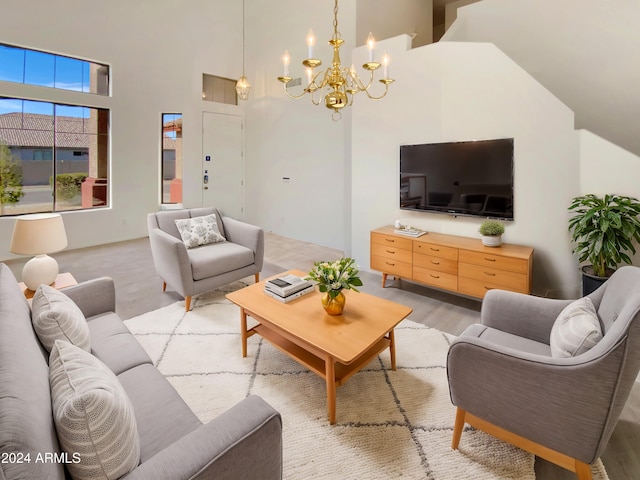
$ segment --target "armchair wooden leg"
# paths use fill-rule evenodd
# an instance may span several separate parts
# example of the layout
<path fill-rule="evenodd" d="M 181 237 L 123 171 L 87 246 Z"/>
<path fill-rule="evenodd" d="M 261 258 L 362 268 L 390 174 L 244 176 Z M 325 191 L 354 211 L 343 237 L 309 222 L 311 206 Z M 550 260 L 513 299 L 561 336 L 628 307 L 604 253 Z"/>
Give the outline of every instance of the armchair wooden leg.
<path fill-rule="evenodd" d="M 258 283 L 260 280 L 260 274 L 259 272 L 255 274 L 255 283 Z"/>
<path fill-rule="evenodd" d="M 462 409 L 458 407 L 456 413 L 453 433 L 452 444 L 452 449 L 458 449 L 459 444 L 463 430 L 465 422 L 465 418 L 466 412 Z"/>
<path fill-rule="evenodd" d="M 167 285 L 166 282 L 163 281 L 162 286 L 162 291 L 165 292 L 166 290 Z"/>
<path fill-rule="evenodd" d="M 190 311 L 191 303 L 192 296 L 188 296 L 186 297 L 185 298 L 185 308 L 187 312 Z"/>
<path fill-rule="evenodd" d="M 592 474 L 590 465 L 580 461 L 576 460 L 575 463 L 575 470 L 578 480 L 592 480 Z"/>

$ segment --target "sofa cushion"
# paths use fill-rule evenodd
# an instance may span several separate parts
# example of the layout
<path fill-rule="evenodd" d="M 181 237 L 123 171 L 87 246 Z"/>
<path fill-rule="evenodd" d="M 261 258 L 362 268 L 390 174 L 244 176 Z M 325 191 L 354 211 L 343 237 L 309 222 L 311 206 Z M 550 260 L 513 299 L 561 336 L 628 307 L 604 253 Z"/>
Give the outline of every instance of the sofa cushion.
<path fill-rule="evenodd" d="M 228 242 L 219 243 L 202 246 L 188 250 L 194 280 L 199 280 L 215 276 L 236 270 L 245 267 L 254 263 L 254 251 L 241 245 Z"/>
<path fill-rule="evenodd" d="M 134 408 L 141 447 L 141 462 L 144 462 L 200 426 L 201 422 L 191 410 L 165 377 L 152 364 L 144 364 L 119 374 L 118 378 Z"/>
<path fill-rule="evenodd" d="M 40 285 L 35 292 L 32 302 L 32 319 L 34 328 L 43 346 L 50 352 L 56 340 L 64 340 L 90 352 L 91 345 L 89 329 L 85 317 L 77 305 L 64 293 L 47 285 Z"/>
<path fill-rule="evenodd" d="M 124 371 L 144 363 L 153 363 L 146 352 L 124 324 L 118 315 L 112 312 L 108 312 L 88 319 L 92 342 L 92 354 L 107 366 L 114 374 L 118 375 Z"/>
<path fill-rule="evenodd" d="M 207 215 L 216 214 L 217 224 L 221 235 L 226 238 L 228 236 L 225 234 L 224 221 L 223 223 L 221 212 L 217 208 L 213 207 L 200 207 L 196 208 L 189 209 L 189 213 L 191 218 Z"/>
<path fill-rule="evenodd" d="M 74 479 L 118 478 L 133 470 L 140 462 L 140 444 L 133 408 L 125 392 L 114 374 L 96 358 L 89 353 L 65 341 L 57 340 L 51 352 L 49 369 L 54 421 L 61 446 L 74 460 L 79 454 L 80 459 L 78 463 L 68 463 L 67 468 Z"/>
<path fill-rule="evenodd" d="M 213 243 L 223 242 L 226 240 L 220 233 L 217 223 L 215 214 L 214 214 L 185 219 L 181 219 L 175 220 L 180 235 L 187 248 L 193 248 L 201 245 L 205 245 Z"/>
<path fill-rule="evenodd" d="M 590 298 L 584 297 L 573 302 L 563 309 L 556 319 L 552 328 L 550 336 L 550 342 L 551 352 L 554 357 L 573 357 L 582 354 L 589 350 L 599 342 L 603 337 L 601 327 L 596 310 Z"/>

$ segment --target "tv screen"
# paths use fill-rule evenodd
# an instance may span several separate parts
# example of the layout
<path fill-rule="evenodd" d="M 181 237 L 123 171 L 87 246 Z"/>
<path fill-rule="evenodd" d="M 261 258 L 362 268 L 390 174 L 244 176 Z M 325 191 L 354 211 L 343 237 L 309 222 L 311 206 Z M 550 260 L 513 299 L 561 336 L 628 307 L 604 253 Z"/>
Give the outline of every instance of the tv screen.
<path fill-rule="evenodd" d="M 400 209 L 435 212 L 453 215 L 468 215 L 513 220 L 513 138 L 411 145 L 400 145 Z"/>

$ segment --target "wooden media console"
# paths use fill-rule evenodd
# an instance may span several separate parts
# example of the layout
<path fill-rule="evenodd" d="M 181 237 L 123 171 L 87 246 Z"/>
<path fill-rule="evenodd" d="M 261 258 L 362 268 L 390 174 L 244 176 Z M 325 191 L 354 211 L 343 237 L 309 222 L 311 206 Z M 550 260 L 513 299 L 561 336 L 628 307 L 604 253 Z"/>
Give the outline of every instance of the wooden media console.
<path fill-rule="evenodd" d="M 496 247 L 485 247 L 479 239 L 436 233 L 428 233 L 417 238 L 395 233 L 393 226 L 386 226 L 381 228 L 371 231 L 370 267 L 383 273 L 382 284 L 384 288 L 388 275 L 407 279 L 444 290 L 482 299 L 488 290 L 496 288 L 531 294 L 533 247 L 506 244 Z"/>

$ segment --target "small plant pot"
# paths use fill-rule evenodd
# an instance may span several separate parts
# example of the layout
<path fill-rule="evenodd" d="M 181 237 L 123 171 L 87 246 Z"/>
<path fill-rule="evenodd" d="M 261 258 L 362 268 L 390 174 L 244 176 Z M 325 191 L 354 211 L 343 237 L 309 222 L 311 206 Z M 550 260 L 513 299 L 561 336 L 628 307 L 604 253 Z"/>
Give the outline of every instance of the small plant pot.
<path fill-rule="evenodd" d="M 501 237 L 502 236 L 494 236 L 482 235 L 482 242 L 484 246 L 492 247 L 496 247 L 500 246 L 502 242 Z"/>

